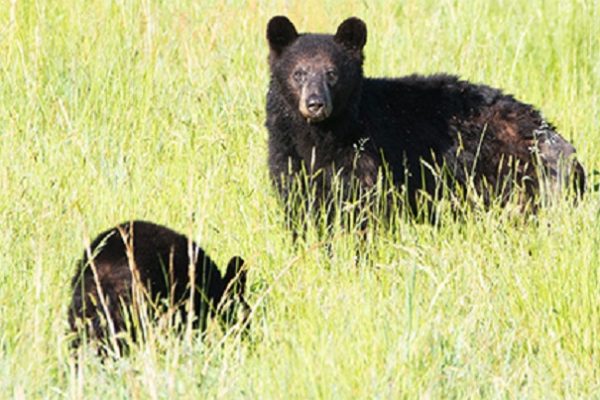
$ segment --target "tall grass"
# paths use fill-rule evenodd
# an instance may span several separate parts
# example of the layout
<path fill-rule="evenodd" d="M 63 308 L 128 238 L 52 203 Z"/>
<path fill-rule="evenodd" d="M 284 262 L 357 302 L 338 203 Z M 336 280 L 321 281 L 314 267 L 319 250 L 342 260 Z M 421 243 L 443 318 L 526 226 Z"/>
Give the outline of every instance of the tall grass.
<path fill-rule="evenodd" d="M 295 248 L 267 173 L 264 102 L 268 78 L 265 26 L 271 15 L 287 14 L 301 31 L 333 31 L 346 16 L 357 15 L 367 21 L 366 73 L 372 77 L 445 71 L 502 88 L 538 106 L 578 148 L 579 157 L 589 172 L 600 166 L 600 3 L 596 1 L 387 1 L 375 2 L 303 1 L 215 1 L 1 0 L 0 5 L 0 375 L 0 397 L 236 398 L 600 397 L 599 195 L 591 191 L 577 208 L 565 201 L 543 210 L 535 218 L 521 219 L 506 211 L 475 212 L 460 221 L 448 219 L 438 227 L 401 220 L 392 228 L 369 236 L 369 258 L 356 261 L 354 234 L 336 231 L 328 244 L 313 236 Z M 241 254 L 250 262 L 249 301 L 255 308 L 250 339 L 241 341 L 211 325 L 204 340 L 196 336 L 182 341 L 174 335 L 155 335 L 124 359 L 100 361 L 90 350 L 77 366 L 69 355 L 66 316 L 71 275 L 89 237 L 114 224 L 133 218 L 144 218 L 168 225 L 195 238 L 221 266 L 234 254 Z"/>

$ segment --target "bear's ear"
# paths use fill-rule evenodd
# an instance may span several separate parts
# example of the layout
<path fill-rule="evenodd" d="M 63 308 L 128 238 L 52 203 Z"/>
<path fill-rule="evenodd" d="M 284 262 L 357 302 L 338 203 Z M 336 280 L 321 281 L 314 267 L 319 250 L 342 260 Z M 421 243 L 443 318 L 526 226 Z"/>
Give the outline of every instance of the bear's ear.
<path fill-rule="evenodd" d="M 224 278 L 224 282 L 226 287 L 230 287 L 230 293 L 240 296 L 244 295 L 247 278 L 247 272 L 244 266 L 245 262 L 240 256 L 232 257 L 227 266 L 226 272 Z"/>
<path fill-rule="evenodd" d="M 343 45 L 350 50 L 360 51 L 366 43 L 367 37 L 367 31 L 366 24 L 361 19 L 354 17 L 350 17 L 340 24 L 334 37 L 335 41 Z"/>
<path fill-rule="evenodd" d="M 298 38 L 298 34 L 292 22 L 286 16 L 274 16 L 269 22 L 267 26 L 267 39 L 271 49 L 275 54 L 280 55 L 284 48 L 289 45 Z"/>

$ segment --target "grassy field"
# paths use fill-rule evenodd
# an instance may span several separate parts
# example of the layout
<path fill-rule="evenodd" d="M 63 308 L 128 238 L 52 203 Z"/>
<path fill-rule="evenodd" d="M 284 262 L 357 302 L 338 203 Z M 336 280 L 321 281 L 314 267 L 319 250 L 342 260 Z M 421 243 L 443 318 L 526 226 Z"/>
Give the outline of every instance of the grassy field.
<path fill-rule="evenodd" d="M 268 178 L 266 159 L 265 99 L 268 77 L 265 25 L 272 15 L 287 14 L 300 30 L 333 32 L 343 19 L 354 14 L 368 22 L 365 72 L 372 77 L 444 71 L 501 88 L 538 107 L 576 147 L 586 170 L 600 169 L 600 4 L 599 0 L 433 1 L 218 1 L 0 0 L 0 367 L 0 398 L 300 398 L 600 398 L 600 195 L 592 190 L 577 208 L 565 201 L 541 211 L 536 217 L 519 218 L 505 211 L 472 212 L 459 222 L 448 218 L 439 228 L 402 219 L 394 229 L 371 235 L 367 259 L 355 263 L 355 234 L 335 233 L 330 251 L 313 236 L 294 249 L 281 209 Z M 235 253 L 249 259 L 249 301 L 254 307 L 250 339 L 242 341 L 211 324 L 203 342 L 196 334 L 181 339 L 157 330 L 147 343 L 133 349 L 130 357 L 102 362 L 89 349 L 77 368 L 69 356 L 66 315 L 71 275 L 87 241 L 99 231 L 130 218 L 150 219 L 186 233 L 198 241 L 221 266 Z"/>

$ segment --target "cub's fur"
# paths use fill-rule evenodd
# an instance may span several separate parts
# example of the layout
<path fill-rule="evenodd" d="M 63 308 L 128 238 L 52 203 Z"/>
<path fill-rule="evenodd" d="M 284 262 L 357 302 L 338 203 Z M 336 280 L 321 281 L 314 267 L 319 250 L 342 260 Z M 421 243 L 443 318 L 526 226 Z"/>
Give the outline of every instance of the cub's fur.
<path fill-rule="evenodd" d="M 72 281 L 73 295 L 68 317 L 72 331 L 85 331 L 88 337 L 107 343 L 115 338 L 120 348 L 125 343 L 121 336 L 130 328 L 134 341 L 136 331 L 131 325 L 139 310 L 133 288 L 136 284 L 143 299 L 148 305 L 152 315 L 157 316 L 170 309 L 174 317 L 177 313 L 184 324 L 189 318 L 187 305 L 193 297 L 194 328 L 205 329 L 207 315 L 218 316 L 226 323 L 234 323 L 237 310 L 247 317 L 249 307 L 243 296 L 246 282 L 246 272 L 243 268 L 244 261 L 239 257 L 232 257 L 223 277 L 217 266 L 199 246 L 184 236 L 164 226 L 144 221 L 134 221 L 130 223 L 124 223 L 99 234 L 84 252 Z M 194 266 L 194 281 L 190 282 L 190 266 Z M 189 296 L 193 285 L 193 296 Z"/>

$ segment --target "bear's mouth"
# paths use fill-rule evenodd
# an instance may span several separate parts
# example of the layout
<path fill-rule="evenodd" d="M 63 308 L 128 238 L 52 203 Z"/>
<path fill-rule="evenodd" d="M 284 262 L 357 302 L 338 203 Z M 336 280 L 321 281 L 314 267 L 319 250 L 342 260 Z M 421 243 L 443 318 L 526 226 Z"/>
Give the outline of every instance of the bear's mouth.
<path fill-rule="evenodd" d="M 311 124 L 321 122 L 328 118 L 330 114 L 331 113 L 321 112 L 317 113 L 319 114 L 312 114 L 308 115 L 304 113 L 301 112 L 306 121 Z"/>

